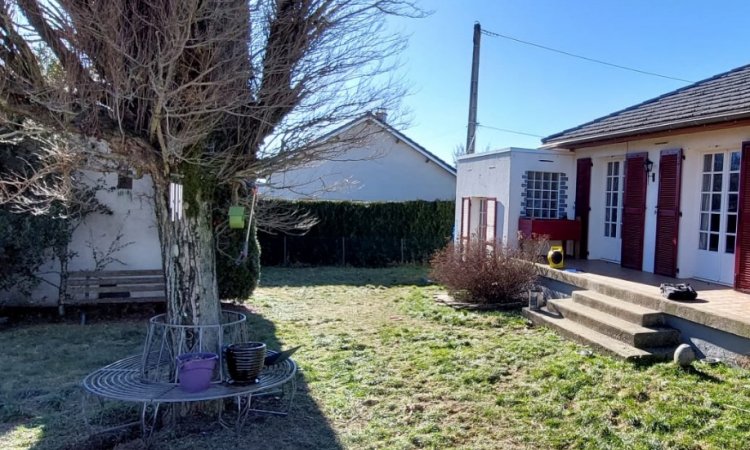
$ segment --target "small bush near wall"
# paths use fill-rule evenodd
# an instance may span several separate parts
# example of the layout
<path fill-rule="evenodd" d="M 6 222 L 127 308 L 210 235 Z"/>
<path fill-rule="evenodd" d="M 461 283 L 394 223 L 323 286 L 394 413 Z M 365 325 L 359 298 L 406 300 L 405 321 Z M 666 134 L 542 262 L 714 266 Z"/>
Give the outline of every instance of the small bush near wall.
<path fill-rule="evenodd" d="M 535 262 L 542 246 L 546 245 L 546 240 L 525 240 L 523 249 L 511 249 L 503 246 L 486 244 L 473 240 L 465 247 L 459 249 L 452 243 L 436 253 L 431 260 L 431 277 L 446 288 L 453 297 L 462 302 L 488 304 L 518 303 L 521 295 L 533 286 L 538 274 Z"/>
<path fill-rule="evenodd" d="M 24 294 L 28 295 L 31 289 L 39 283 L 39 279 L 35 275 L 40 266 L 52 256 L 52 247 L 64 245 L 69 241 L 68 224 L 64 219 L 55 219 L 48 216 L 36 216 L 29 214 L 17 214 L 0 207 L 0 268 L 0 291 L 13 288 Z"/>
<path fill-rule="evenodd" d="M 401 263 L 421 263 L 429 261 L 430 256 L 449 241 L 452 235 L 454 219 L 454 201 L 420 201 L 377 203 L 368 203 L 320 201 L 289 202 L 289 209 L 298 209 L 306 211 L 319 222 L 303 236 L 259 233 L 259 239 L 262 250 L 262 261 L 264 265 L 300 264 L 307 265 L 345 265 L 375 267 Z"/>
<path fill-rule="evenodd" d="M 239 300 L 243 301 L 251 296 L 259 281 L 260 275 L 260 261 L 259 254 L 260 250 L 253 223 L 248 244 L 248 254 L 246 258 L 240 258 L 240 254 L 243 248 L 246 230 L 232 230 L 220 238 L 225 248 L 230 252 L 228 255 L 217 252 L 216 258 L 219 298 L 227 300 Z"/>

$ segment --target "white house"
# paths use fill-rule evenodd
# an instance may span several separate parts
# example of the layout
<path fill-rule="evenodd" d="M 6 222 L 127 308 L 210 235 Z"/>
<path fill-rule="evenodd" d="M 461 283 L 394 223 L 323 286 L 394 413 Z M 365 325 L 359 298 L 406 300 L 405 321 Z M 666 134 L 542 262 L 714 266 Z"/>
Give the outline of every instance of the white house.
<path fill-rule="evenodd" d="M 370 202 L 374 201 L 453 200 L 456 192 L 456 173 L 454 168 L 388 124 L 384 114 L 367 113 L 331 132 L 321 139 L 322 143 L 350 142 L 342 150 L 337 150 L 324 160 L 312 162 L 302 167 L 272 175 L 268 180 L 268 187 L 263 194 L 270 197 L 289 199 L 345 200 Z"/>
<path fill-rule="evenodd" d="M 582 272 L 541 269 L 552 300 L 540 310 L 525 309 L 524 314 L 535 323 L 548 325 L 577 340 L 601 350 L 628 359 L 672 357 L 670 352 L 679 342 L 690 344 L 700 355 L 731 359 L 750 353 L 750 316 L 747 295 L 733 291 L 750 292 L 750 65 L 746 65 L 544 138 L 539 150 L 508 149 L 485 154 L 469 155 L 458 160 L 456 227 L 462 240 L 499 240 L 514 246 L 515 231 L 539 232 L 567 242 L 567 254 L 594 261 L 572 262 L 573 269 L 584 267 Z M 668 277 L 690 280 L 700 293 L 695 302 L 672 301 L 662 298 L 658 285 L 670 281 Z"/>
<path fill-rule="evenodd" d="M 577 166 L 576 191 L 589 191 L 588 204 L 577 205 L 577 214 L 588 226 L 589 232 L 585 237 L 589 258 L 617 261 L 624 267 L 682 278 L 696 278 L 732 286 L 740 290 L 750 290 L 750 144 L 750 66 L 744 66 L 543 139 L 546 148 L 565 149 L 574 152 Z"/>
<path fill-rule="evenodd" d="M 468 155 L 459 159 L 456 226 L 463 238 L 495 237 L 513 245 L 515 232 L 524 219 L 534 219 L 535 227 L 560 226 L 555 220 L 578 219 L 581 231 L 575 250 L 578 257 L 616 262 L 624 267 L 681 278 L 694 278 L 732 286 L 739 290 L 750 290 L 750 68 L 749 64 L 545 138 L 540 150 L 508 149 L 489 153 Z M 494 209 L 497 219 L 483 219 L 484 211 Z M 493 231 L 481 231 L 490 224 Z"/>

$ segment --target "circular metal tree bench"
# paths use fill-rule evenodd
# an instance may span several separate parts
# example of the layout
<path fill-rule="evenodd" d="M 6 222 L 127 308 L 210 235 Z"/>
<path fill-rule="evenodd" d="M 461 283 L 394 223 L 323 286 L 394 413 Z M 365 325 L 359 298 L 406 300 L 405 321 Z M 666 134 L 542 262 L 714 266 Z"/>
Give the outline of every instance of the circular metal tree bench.
<path fill-rule="evenodd" d="M 183 390 L 175 383 L 150 381 L 143 377 L 143 355 L 134 355 L 111 364 L 95 371 L 84 378 L 82 385 L 86 395 L 83 402 L 84 408 L 84 416 L 88 417 L 86 409 L 86 396 L 90 395 L 105 399 L 127 402 L 136 402 L 141 404 L 140 424 L 144 441 L 148 443 L 157 422 L 160 405 L 167 404 L 228 399 L 233 399 L 236 407 L 232 421 L 221 407 L 218 419 L 223 426 L 239 431 L 251 413 L 286 415 L 291 407 L 296 386 L 297 365 L 292 359 L 264 368 L 260 375 L 257 383 L 242 385 L 220 382 L 212 383 L 207 390 L 196 393 L 189 393 Z M 275 409 L 264 409 L 255 405 L 266 397 L 274 397 L 280 401 L 280 407 Z"/>
<path fill-rule="evenodd" d="M 229 413 L 220 404 L 218 421 L 224 426 L 239 431 L 251 413 L 286 415 L 291 406 L 296 388 L 295 378 L 297 367 L 294 361 L 289 359 L 263 369 L 257 383 L 242 385 L 229 383 L 223 367 L 223 345 L 247 341 L 246 316 L 242 313 L 223 310 L 221 314 L 220 323 L 213 325 L 182 325 L 169 323 L 165 314 L 153 317 L 150 321 L 142 355 L 134 355 L 97 370 L 85 377 L 82 383 L 85 394 L 83 400 L 84 415 L 88 422 L 87 405 L 89 398 L 136 403 L 140 403 L 140 425 L 144 441 L 148 444 L 158 419 L 160 406 L 182 403 L 229 399 L 233 399 L 235 408 Z M 193 352 L 211 352 L 220 355 L 209 389 L 196 393 L 185 392 L 177 383 L 178 373 L 175 359 L 178 355 Z"/>

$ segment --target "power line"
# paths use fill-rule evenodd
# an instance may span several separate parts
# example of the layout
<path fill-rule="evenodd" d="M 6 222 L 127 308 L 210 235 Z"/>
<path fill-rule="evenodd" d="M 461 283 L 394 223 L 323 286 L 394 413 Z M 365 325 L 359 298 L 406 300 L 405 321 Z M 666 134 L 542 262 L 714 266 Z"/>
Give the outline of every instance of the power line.
<path fill-rule="evenodd" d="M 495 127 L 491 126 L 483 125 L 478 123 L 477 126 L 481 128 L 484 128 L 503 132 L 515 134 L 528 136 L 533 137 L 543 138 L 546 137 L 541 135 L 525 132 L 509 129 Z"/>
<path fill-rule="evenodd" d="M 588 57 L 549 47 L 543 45 L 502 34 L 482 29 L 482 34 L 492 37 L 500 38 L 535 47 L 591 62 L 642 74 L 687 83 L 694 83 L 695 81 L 688 80 L 680 78 L 643 70 L 604 61 Z"/>

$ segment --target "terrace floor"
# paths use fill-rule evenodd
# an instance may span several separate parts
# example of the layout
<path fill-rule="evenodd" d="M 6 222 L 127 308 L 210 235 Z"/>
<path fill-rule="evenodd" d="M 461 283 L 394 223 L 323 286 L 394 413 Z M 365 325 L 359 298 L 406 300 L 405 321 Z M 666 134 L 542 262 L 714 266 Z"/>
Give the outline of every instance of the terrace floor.
<path fill-rule="evenodd" d="M 693 279 L 678 279 L 635 270 L 622 268 L 619 264 L 598 260 L 566 260 L 566 270 L 556 270 L 544 267 L 546 277 L 587 289 L 603 290 L 610 289 L 629 291 L 635 302 L 646 305 L 675 316 L 745 337 L 750 337 L 750 295 L 739 292 L 727 286 Z M 659 287 L 661 283 L 675 283 L 688 282 L 698 293 L 698 298 L 694 301 L 673 301 L 661 297 Z M 570 272 L 575 268 L 580 272 Z"/>

